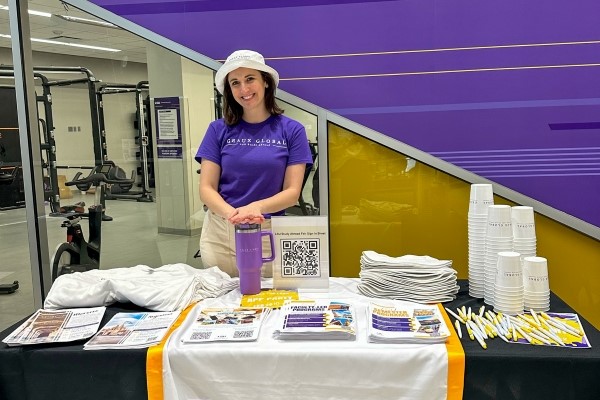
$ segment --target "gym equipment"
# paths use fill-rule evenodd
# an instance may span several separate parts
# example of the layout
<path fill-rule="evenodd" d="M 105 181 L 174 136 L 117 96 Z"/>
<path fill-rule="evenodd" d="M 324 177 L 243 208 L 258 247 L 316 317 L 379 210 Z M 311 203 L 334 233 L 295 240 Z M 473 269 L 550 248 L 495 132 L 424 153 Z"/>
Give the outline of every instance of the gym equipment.
<path fill-rule="evenodd" d="M 16 280 L 11 284 L 0 284 L 0 294 L 10 294 L 15 292 L 19 288 L 19 284 Z M 14 180 L 14 177 L 10 174 L 0 171 L 0 185 L 4 186 L 10 183 Z M 16 168 L 13 170 L 16 171 Z"/>
<path fill-rule="evenodd" d="M 100 82 L 94 76 L 91 71 L 83 67 L 65 67 L 41 66 L 34 68 L 34 78 L 41 80 L 42 95 L 36 95 L 37 103 L 43 105 L 44 113 L 44 118 L 39 118 L 41 126 L 41 150 L 46 152 L 46 160 L 43 165 L 46 170 L 47 183 L 44 190 L 45 198 L 50 204 L 51 212 L 58 212 L 60 205 L 60 200 L 56 167 L 56 144 L 54 138 L 54 130 L 52 110 L 52 97 L 50 88 L 54 86 L 64 86 L 83 83 L 87 85 L 90 104 L 92 133 L 95 159 L 95 165 L 102 164 L 103 156 L 102 149 L 106 147 L 105 139 L 100 133 L 98 118 L 98 110 L 96 93 L 96 82 Z M 84 78 L 65 80 L 50 80 L 45 75 L 54 73 L 78 73 L 85 74 Z M 0 77 L 14 77 L 13 67 L 9 65 L 0 65 Z M 16 114 L 16 104 L 14 108 Z M 16 153 L 20 155 L 20 150 Z"/>
<path fill-rule="evenodd" d="M 0 210 L 19 208 L 25 207 L 25 202 L 24 187 L 22 167 L 20 166 L 7 166 L 5 167 L 0 167 Z"/>
<path fill-rule="evenodd" d="M 62 207 L 61 213 L 52 215 L 66 217 L 61 226 L 67 228 L 67 241 L 58 246 L 51 262 L 52 270 L 52 281 L 64 274 L 79 272 L 83 272 L 94 269 L 99 269 L 100 263 L 101 239 L 101 226 L 104 215 L 103 195 L 106 184 L 119 184 L 119 180 L 107 178 L 114 164 L 104 164 L 96 167 L 86 178 L 80 178 L 82 173 L 78 172 L 72 181 L 66 182 L 66 186 L 76 186 L 81 190 L 89 190 L 93 185 L 95 189 L 95 203 L 88 208 L 88 212 L 84 213 L 84 203 Z M 80 222 L 83 217 L 87 217 L 89 225 L 87 242 L 84 236 Z"/>
<path fill-rule="evenodd" d="M 300 195 L 298 200 L 298 204 L 295 205 L 286 209 L 286 215 L 302 215 L 306 216 L 311 215 L 319 215 L 319 208 L 314 206 L 310 203 L 306 202 L 302 193 L 313 169 L 314 168 L 306 168 L 303 179 Z M 316 143 L 309 142 L 309 145 L 313 162 L 313 166 L 317 162 L 318 154 L 318 149 Z M 315 167 L 315 176 L 318 172 Z M 314 187 L 313 185 L 313 196 L 314 198 Z M 313 184 L 314 186 L 314 177 L 313 179 Z M 318 187 L 317 189 L 317 196 L 318 194 Z"/>
<path fill-rule="evenodd" d="M 318 149 L 316 143 L 309 142 L 309 145 L 313 162 L 313 166 L 306 169 L 302 185 L 302 189 L 304 189 L 310 175 L 312 169 L 314 169 L 314 174 L 318 176 L 318 171 L 314 164 L 317 162 L 318 154 Z M 319 211 L 318 207 L 306 202 L 303 197 L 302 190 L 299 199 L 299 206 L 302 211 L 303 215 L 318 215 Z M 313 198 L 314 196 L 314 187 L 315 181 L 313 177 Z M 318 192 L 318 186 L 317 188 L 317 194 Z"/>
<path fill-rule="evenodd" d="M 24 189 L 21 157 L 16 98 L 14 87 L 8 87 L 2 86 L 0 89 L 0 119 L 0 178 L 2 181 L 0 188 L 0 209 L 7 209 L 25 207 Z"/>
<path fill-rule="evenodd" d="M 0 284 L 0 294 L 10 294 L 15 292 L 19 287 L 19 282 L 15 280 L 12 284 Z"/>
<path fill-rule="evenodd" d="M 100 128 L 103 137 L 106 137 L 106 131 L 104 113 L 104 96 L 109 94 L 128 93 L 136 93 L 136 119 L 134 126 L 138 132 L 136 138 L 139 148 L 136 154 L 141 165 L 137 168 L 141 181 L 138 185 L 142 189 L 138 191 L 130 191 L 132 185 L 128 187 L 123 185 L 113 186 L 108 189 L 106 193 L 106 199 L 134 199 L 140 202 L 153 202 L 153 198 L 152 193 L 149 189 L 154 180 L 154 173 L 152 155 L 152 147 L 149 145 L 151 132 L 148 115 L 149 111 L 149 99 L 144 100 L 141 92 L 149 90 L 148 81 L 142 81 L 135 85 L 127 84 L 104 84 L 100 86 L 96 93 L 97 98 Z M 116 167 L 112 172 L 116 178 L 126 178 L 125 173 L 120 167 Z M 107 150 L 105 146 L 103 154 L 103 161 L 108 162 Z M 135 180 L 135 171 L 131 176 Z"/>
<path fill-rule="evenodd" d="M 103 165 L 106 169 L 106 165 L 110 166 L 106 173 L 107 177 L 115 183 L 110 185 L 106 190 L 105 197 L 107 200 L 118 199 L 134 199 L 140 202 L 152 202 L 153 198 L 150 192 L 144 190 L 140 192 L 136 191 L 129 191 L 134 185 L 136 174 L 133 170 L 129 179 L 126 176 L 125 171 L 110 160 L 106 160 Z"/>

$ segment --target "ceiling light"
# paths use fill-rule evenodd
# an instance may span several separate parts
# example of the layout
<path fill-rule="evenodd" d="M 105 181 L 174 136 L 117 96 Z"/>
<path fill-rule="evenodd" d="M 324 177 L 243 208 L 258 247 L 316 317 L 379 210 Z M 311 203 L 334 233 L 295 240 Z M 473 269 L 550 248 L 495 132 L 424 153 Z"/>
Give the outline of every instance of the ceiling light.
<path fill-rule="evenodd" d="M 96 46 L 87 45 L 74 43 L 64 42 L 57 41 L 44 39 L 31 38 L 31 42 L 37 42 L 51 44 L 68 46 L 72 47 L 83 48 L 87 49 L 104 51 L 111 52 L 120 52 L 120 49 L 116 49 Z M 0 37 L 2 37 L 10 39 L 11 37 L 10 35 L 0 34 Z"/>
<path fill-rule="evenodd" d="M 50 17 L 53 15 L 50 13 L 32 10 L 28 10 L 28 13 L 32 15 L 40 16 L 45 17 Z M 0 5 L 0 9 L 8 11 L 9 10 L 8 6 Z"/>
<path fill-rule="evenodd" d="M 91 19 L 72 16 L 55 14 L 55 16 L 62 19 L 70 22 L 74 22 L 98 26 L 120 29 L 120 28 L 113 24 L 105 21 Z"/>

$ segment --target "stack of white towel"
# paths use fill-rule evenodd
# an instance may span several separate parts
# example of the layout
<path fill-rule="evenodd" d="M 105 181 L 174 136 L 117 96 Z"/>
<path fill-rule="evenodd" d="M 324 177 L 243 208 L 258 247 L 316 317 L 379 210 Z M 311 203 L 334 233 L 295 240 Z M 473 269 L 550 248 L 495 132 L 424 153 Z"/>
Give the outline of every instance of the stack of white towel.
<path fill-rule="evenodd" d="M 453 269 L 451 260 L 440 260 L 427 256 L 421 256 L 407 255 L 399 257 L 392 257 L 371 251 L 364 251 L 361 256 L 361 262 L 360 282 L 357 287 L 361 294 L 371 297 L 410 301 L 421 303 L 438 303 L 454 300 L 459 289 L 457 282 L 457 272 Z"/>
<path fill-rule="evenodd" d="M 213 267 L 206 269 L 197 269 L 185 264 L 170 264 L 157 268 L 141 265 L 125 268 L 118 268 L 106 270 L 92 270 L 81 273 L 76 273 L 59 276 L 54 283 L 44 303 L 44 309 L 58 309 L 84 307 L 107 306 L 116 302 L 130 302 L 154 311 L 173 311 L 182 309 L 191 303 L 205 298 L 216 297 L 223 295 L 238 287 L 240 279 L 231 277 L 217 267 Z"/>

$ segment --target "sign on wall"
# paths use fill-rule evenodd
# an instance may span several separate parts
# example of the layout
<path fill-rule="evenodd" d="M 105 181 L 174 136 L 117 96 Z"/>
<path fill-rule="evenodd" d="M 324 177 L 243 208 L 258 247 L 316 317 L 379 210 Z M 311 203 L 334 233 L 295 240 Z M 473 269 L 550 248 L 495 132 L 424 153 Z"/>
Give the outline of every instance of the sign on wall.
<path fill-rule="evenodd" d="M 182 144 L 181 118 L 180 113 L 181 105 L 179 97 L 165 97 L 163 98 L 154 98 L 155 117 L 157 128 L 157 145 Z"/>

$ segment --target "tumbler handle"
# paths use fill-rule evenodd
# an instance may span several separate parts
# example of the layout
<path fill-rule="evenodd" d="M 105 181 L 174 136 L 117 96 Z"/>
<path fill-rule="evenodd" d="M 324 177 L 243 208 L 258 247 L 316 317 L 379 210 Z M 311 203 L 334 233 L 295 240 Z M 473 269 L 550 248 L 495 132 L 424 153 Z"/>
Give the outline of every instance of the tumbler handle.
<path fill-rule="evenodd" d="M 261 237 L 267 235 L 269 236 L 269 240 L 270 244 L 271 254 L 270 256 L 266 258 L 262 258 L 262 263 L 273 261 L 275 257 L 274 242 L 274 240 L 273 235 L 271 231 L 261 231 Z"/>

